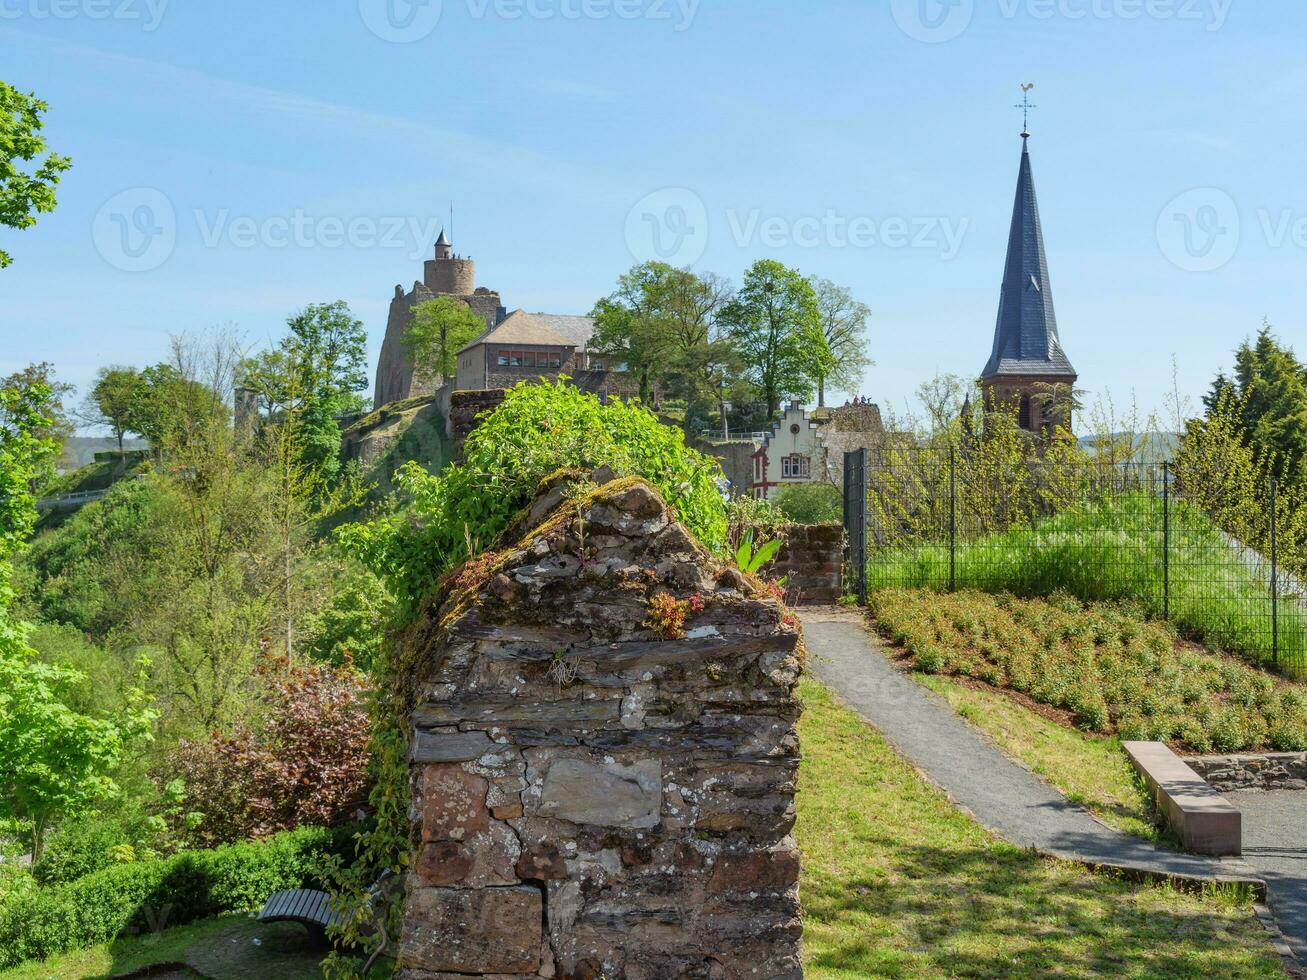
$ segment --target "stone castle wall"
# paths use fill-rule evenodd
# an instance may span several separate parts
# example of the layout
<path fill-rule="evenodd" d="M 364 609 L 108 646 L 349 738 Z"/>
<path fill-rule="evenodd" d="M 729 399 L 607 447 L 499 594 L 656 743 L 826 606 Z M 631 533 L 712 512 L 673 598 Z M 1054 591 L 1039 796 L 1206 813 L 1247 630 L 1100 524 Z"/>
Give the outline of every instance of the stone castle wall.
<path fill-rule="evenodd" d="M 450 397 L 449 418 L 449 425 L 453 446 L 453 458 L 455 462 L 461 462 L 463 458 L 463 449 L 467 438 L 477 425 L 479 416 L 495 409 L 504 401 L 507 391 L 503 389 L 492 388 L 485 390 L 469 390 L 452 392 Z"/>
<path fill-rule="evenodd" d="M 1201 777 L 1220 793 L 1251 789 L 1264 790 L 1307 790 L 1307 753 L 1299 752 L 1257 754 L 1215 755 L 1187 757 L 1183 760 Z"/>
<path fill-rule="evenodd" d="M 843 526 L 838 524 L 814 525 L 790 524 L 781 531 L 782 545 L 774 561 L 761 571 L 766 576 L 785 577 L 786 600 L 792 604 L 828 604 L 836 602 L 843 593 L 843 557 L 845 536 Z"/>
<path fill-rule="evenodd" d="M 400 978 L 442 980 L 471 976 L 660 980 L 664 978 L 801 978 L 797 848 L 791 834 L 798 760 L 799 633 L 791 614 L 737 569 L 717 564 L 671 515 L 656 491 L 639 480 L 617 480 L 578 499 L 561 481 L 548 488 L 504 540 L 518 542 L 496 554 L 491 566 L 471 564 L 432 602 L 405 641 L 417 693 L 410 750 L 415 847 L 400 948 Z M 654 617 L 650 602 L 683 602 L 684 624 Z"/>

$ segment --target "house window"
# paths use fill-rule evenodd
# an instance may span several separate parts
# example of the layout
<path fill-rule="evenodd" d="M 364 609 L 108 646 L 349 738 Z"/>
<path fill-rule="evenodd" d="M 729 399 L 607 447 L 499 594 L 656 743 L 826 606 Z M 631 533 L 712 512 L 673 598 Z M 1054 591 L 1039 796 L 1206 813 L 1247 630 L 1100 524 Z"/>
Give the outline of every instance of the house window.
<path fill-rule="evenodd" d="M 509 366 L 509 356 L 508 352 L 500 350 L 497 355 L 497 366 Z"/>
<path fill-rule="evenodd" d="M 810 462 L 809 457 L 797 455 L 782 457 L 782 477 L 792 479 L 808 478 L 810 474 Z"/>

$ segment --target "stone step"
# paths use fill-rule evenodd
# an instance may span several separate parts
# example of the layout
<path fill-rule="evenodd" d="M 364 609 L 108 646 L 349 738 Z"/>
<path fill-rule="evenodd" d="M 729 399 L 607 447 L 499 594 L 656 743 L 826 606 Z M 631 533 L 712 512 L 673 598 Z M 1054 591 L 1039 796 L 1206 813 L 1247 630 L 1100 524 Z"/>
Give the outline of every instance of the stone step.
<path fill-rule="evenodd" d="M 1223 856 L 1241 855 L 1241 812 L 1218 793 L 1163 742 L 1127 741 L 1123 746 L 1133 766 L 1140 774 L 1153 794 L 1158 808 L 1179 836 L 1184 847 L 1195 853 Z"/>

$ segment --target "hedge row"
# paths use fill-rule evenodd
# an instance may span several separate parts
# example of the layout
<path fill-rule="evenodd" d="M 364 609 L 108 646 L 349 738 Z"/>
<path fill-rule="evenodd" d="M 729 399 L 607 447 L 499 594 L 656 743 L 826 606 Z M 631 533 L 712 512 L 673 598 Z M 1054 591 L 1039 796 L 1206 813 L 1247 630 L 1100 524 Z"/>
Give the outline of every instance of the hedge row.
<path fill-rule="evenodd" d="M 352 830 L 301 828 L 265 840 L 228 845 L 214 849 L 185 852 L 164 859 L 113 866 L 60 886 L 39 888 L 0 904 L 0 968 L 108 941 L 124 933 L 152 931 L 227 912 L 257 909 L 276 890 L 319 885 L 324 856 L 335 853 L 344 855 L 351 848 Z"/>

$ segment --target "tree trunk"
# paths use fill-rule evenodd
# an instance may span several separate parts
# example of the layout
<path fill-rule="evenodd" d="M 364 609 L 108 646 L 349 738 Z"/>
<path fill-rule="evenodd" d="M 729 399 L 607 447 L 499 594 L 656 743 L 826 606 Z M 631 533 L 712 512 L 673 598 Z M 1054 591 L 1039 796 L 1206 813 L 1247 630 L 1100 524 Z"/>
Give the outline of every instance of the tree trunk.
<path fill-rule="evenodd" d="M 825 407 L 824 394 L 825 381 L 824 377 L 819 377 L 817 382 L 818 390 L 818 400 L 817 407 Z"/>

